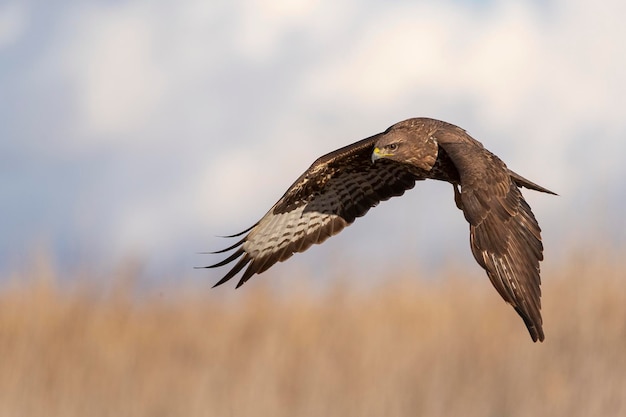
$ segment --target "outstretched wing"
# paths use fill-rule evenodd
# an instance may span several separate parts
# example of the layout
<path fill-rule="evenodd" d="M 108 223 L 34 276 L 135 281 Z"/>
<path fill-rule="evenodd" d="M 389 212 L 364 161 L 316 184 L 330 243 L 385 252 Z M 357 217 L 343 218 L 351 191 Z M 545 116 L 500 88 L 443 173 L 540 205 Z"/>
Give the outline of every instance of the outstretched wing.
<path fill-rule="evenodd" d="M 523 197 L 516 183 L 518 178 L 511 178 L 511 173 L 501 160 L 460 129 L 443 129 L 434 135 L 455 165 L 459 174 L 461 189 L 460 202 L 465 217 L 470 224 L 470 241 L 472 253 L 479 264 L 485 269 L 490 280 L 503 299 L 512 305 L 525 322 L 533 341 L 544 340 L 542 325 L 541 309 L 540 270 L 539 263 L 543 258 L 543 246 L 541 241 L 540 228 L 529 206 Z"/>
<path fill-rule="evenodd" d="M 421 179 L 409 172 L 406 166 L 392 161 L 378 161 L 375 165 L 370 159 L 378 134 L 321 157 L 304 172 L 260 221 L 251 228 L 233 237 L 248 233 L 235 244 L 217 253 L 237 249 L 223 261 L 206 268 L 220 267 L 236 260 L 236 264 L 215 286 L 222 284 L 246 268 L 236 287 L 242 286 L 253 274 L 262 273 L 277 262 L 286 260 L 297 252 L 303 252 L 313 244 L 320 243 L 339 232 L 381 201 L 400 195 L 414 186 L 416 180 Z"/>

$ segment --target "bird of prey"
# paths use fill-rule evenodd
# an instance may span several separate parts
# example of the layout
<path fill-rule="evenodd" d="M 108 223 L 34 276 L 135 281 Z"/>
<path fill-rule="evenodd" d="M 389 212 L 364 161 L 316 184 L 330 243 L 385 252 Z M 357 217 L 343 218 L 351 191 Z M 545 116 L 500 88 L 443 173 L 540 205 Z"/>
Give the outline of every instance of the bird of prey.
<path fill-rule="evenodd" d="M 469 223 L 471 252 L 502 298 L 514 308 L 524 321 L 533 341 L 544 341 L 540 308 L 540 262 L 544 258 L 539 224 L 520 191 L 520 187 L 551 194 L 555 194 L 508 169 L 505 163 L 462 129 L 446 122 L 427 118 L 413 118 L 395 124 L 384 131 L 320 157 L 293 183 L 273 207 L 251 228 L 229 237 L 244 237 L 230 247 L 213 253 L 234 252 L 224 260 L 205 268 L 215 268 L 237 261 L 232 268 L 215 286 L 221 285 L 243 270 L 237 288 L 247 281 L 252 275 L 262 273 L 273 265 L 326 240 L 340 231 L 380 202 L 402 194 L 420 180 L 433 179 L 453 184 L 455 203 Z"/>

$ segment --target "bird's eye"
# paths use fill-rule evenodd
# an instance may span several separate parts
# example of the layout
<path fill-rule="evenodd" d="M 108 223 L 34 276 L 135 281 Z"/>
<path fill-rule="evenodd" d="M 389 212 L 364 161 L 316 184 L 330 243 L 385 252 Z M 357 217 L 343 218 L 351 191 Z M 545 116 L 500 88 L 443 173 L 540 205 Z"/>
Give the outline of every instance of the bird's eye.
<path fill-rule="evenodd" d="M 397 150 L 398 146 L 398 145 L 394 143 L 389 145 L 388 144 L 388 148 L 390 151 L 394 151 Z"/>

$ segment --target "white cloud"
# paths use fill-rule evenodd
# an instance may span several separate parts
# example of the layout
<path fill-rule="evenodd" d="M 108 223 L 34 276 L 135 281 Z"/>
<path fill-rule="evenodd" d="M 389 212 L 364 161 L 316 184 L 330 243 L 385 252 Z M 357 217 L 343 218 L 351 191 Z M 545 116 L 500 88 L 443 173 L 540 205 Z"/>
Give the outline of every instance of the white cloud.
<path fill-rule="evenodd" d="M 617 20 L 605 6 L 597 15 L 585 1 L 553 4 L 549 10 L 530 3 L 507 2 L 497 3 L 488 11 L 469 12 L 449 3 L 406 3 L 389 6 L 384 13 L 354 15 L 368 20 L 354 26 L 338 20 L 337 25 L 349 28 L 329 27 L 339 37 L 330 41 L 311 21 L 303 25 L 311 43 L 326 46 L 312 67 L 301 72 L 293 90 L 294 101 L 310 111 L 307 117 L 299 107 L 287 108 L 274 123 L 284 125 L 284 119 L 298 120 L 315 117 L 319 111 L 349 118 L 357 107 L 362 114 L 373 115 L 386 107 L 390 124 L 400 105 L 410 105 L 433 116 L 445 113 L 459 102 L 467 102 L 471 106 L 473 126 L 463 125 L 489 148 L 497 152 L 498 141 L 507 142 L 509 153 L 501 156 L 517 171 L 564 194 L 556 204 L 537 199 L 538 206 L 556 216 L 563 207 L 576 205 L 575 180 L 580 171 L 578 154 L 586 151 L 588 159 L 614 166 L 626 149 L 617 132 L 624 132 L 623 107 L 625 82 L 621 74 L 626 54 L 624 44 L 614 40 L 626 37 L 626 29 L 610 22 Z M 600 134 L 593 138 L 595 146 L 577 150 L 575 139 L 579 132 L 604 125 L 613 135 Z M 316 137 L 328 144 L 328 137 L 341 138 L 341 134 L 329 135 L 332 128 L 321 122 L 294 140 Z M 247 48 L 270 59 L 278 59 L 273 48 L 279 48 L 280 33 L 273 32 L 267 48 L 250 43 Z M 339 123 L 342 131 L 352 132 L 365 121 L 352 119 Z M 335 143 L 339 147 L 357 136 L 349 132 L 345 143 Z M 260 163 L 251 170 L 267 169 Z M 283 78 L 277 74 L 277 85 Z M 479 136 L 482 131 L 492 136 Z M 386 125 L 375 128 L 382 131 Z"/>
<path fill-rule="evenodd" d="M 473 132 L 514 133 L 505 138 L 511 143 L 523 142 L 532 155 L 514 154 L 512 163 L 534 159 L 536 175 L 560 189 L 569 189 L 568 179 L 577 168 L 568 156 L 574 134 L 592 126 L 624 126 L 623 110 L 626 106 L 626 82 L 623 76 L 626 60 L 625 44 L 617 40 L 626 38 L 626 31 L 620 21 L 619 5 L 597 7 L 584 1 L 558 3 L 545 10 L 531 3 L 507 2 L 494 3 L 493 8 L 483 12 L 469 12 L 450 3 L 403 3 L 389 8 L 362 26 L 363 32 L 351 35 L 355 45 L 345 56 L 329 54 L 332 59 L 320 60 L 317 68 L 308 73 L 301 86 L 302 93 L 316 102 L 332 106 L 339 112 L 355 106 L 376 111 L 386 106 L 397 111 L 397 104 L 410 105 L 434 115 L 446 113 L 445 109 L 461 102 L 470 102 L 475 126 L 463 126 Z M 596 137 L 595 142 L 624 149 L 624 145 L 606 137 Z M 594 158 L 617 158 L 618 152 L 608 156 L 596 145 Z M 490 147 L 495 138 L 476 137 Z"/>
<path fill-rule="evenodd" d="M 14 44 L 23 34 L 26 28 L 26 14 L 25 6 L 17 2 L 13 2 L 0 5 L 0 49 Z"/>
<path fill-rule="evenodd" d="M 279 47 L 281 38 L 290 27 L 299 23 L 314 6 L 314 1 L 291 2 L 280 0 L 273 0 L 267 1 L 255 0 L 249 2 L 246 7 L 240 8 L 238 37 L 237 41 L 242 52 L 254 60 L 262 60 L 271 59 L 275 51 Z"/>
<path fill-rule="evenodd" d="M 344 17 L 347 11 L 353 7 L 352 2 L 323 2 L 311 0 L 253 0 L 240 3 L 237 9 L 237 31 L 235 42 L 241 54 L 252 61 L 258 63 L 266 63 L 276 57 L 280 47 L 284 45 L 287 40 L 296 33 L 317 31 L 316 35 L 324 37 L 322 30 L 328 29 L 330 24 L 337 23 L 337 17 Z"/>
<path fill-rule="evenodd" d="M 367 103 L 392 103 L 402 101 L 409 97 L 439 97 L 438 102 L 424 103 L 423 107 L 444 105 L 451 102 L 471 99 L 481 112 L 486 111 L 495 122 L 504 125 L 519 117 L 519 106 L 527 102 L 529 96 L 536 93 L 545 61 L 553 52 L 542 45 L 541 31 L 532 5 L 509 2 L 502 4 L 489 14 L 469 13 L 447 2 L 440 2 L 435 4 L 405 3 L 392 8 L 363 26 L 363 32 L 353 36 L 354 46 L 346 55 L 335 56 L 330 60 L 322 60 L 303 83 L 303 92 L 321 103 L 341 100 L 342 106 Z"/>
<path fill-rule="evenodd" d="M 563 223 L 561 211 L 581 204 L 576 182 L 582 160 L 590 184 L 626 176 L 621 160 L 626 151 L 624 110 L 625 106 L 626 30 L 621 21 L 624 5 L 616 1 L 593 4 L 583 0 L 554 2 L 545 9 L 531 2 L 489 2 L 477 9 L 454 2 L 392 2 L 383 6 L 369 2 L 264 1 L 158 3 L 143 1 L 68 5 L 40 63 L 34 71 L 57 74 L 77 104 L 69 126 L 49 134 L 53 138 L 70 131 L 63 154 L 75 147 L 95 150 L 106 140 L 110 161 L 97 169 L 74 160 L 84 178 L 75 196 L 90 217 L 84 224 L 85 239 L 108 241 L 121 251 L 145 244 L 153 254 L 165 252 L 189 238 L 237 231 L 264 214 L 290 183 L 319 155 L 382 129 L 404 117 L 425 115 L 444 118 L 461 125 L 521 174 L 564 195 L 558 199 L 531 198 L 541 221 Z M 0 29 L 0 46 L 23 31 L 24 11 L 14 6 L 8 18 L 0 18 L 0 28 L 8 21 L 19 29 Z M 124 198 L 100 204 L 101 195 L 116 195 L 117 180 L 134 178 L 133 190 L 125 189 Z M 103 181 L 104 192 L 91 189 L 96 179 L 108 178 L 114 169 L 116 180 Z M 583 132 L 594 146 L 579 146 Z M 34 77 L 54 83 L 54 76 Z M 103 224 L 93 224 L 93 219 L 108 218 Z M 602 170 L 588 169 L 601 161 Z M 116 164 L 117 155 L 123 155 L 123 163 Z"/>
<path fill-rule="evenodd" d="M 163 105 L 162 100 L 166 87 L 166 76 L 160 67 L 157 57 L 159 49 L 158 38 L 150 9 L 142 4 L 87 6 L 69 20 L 64 39 L 67 43 L 54 52 L 62 53 L 63 68 L 75 84 L 78 101 L 80 128 L 84 133 L 111 139 L 123 133 L 135 132 L 145 126 L 158 108 Z"/>

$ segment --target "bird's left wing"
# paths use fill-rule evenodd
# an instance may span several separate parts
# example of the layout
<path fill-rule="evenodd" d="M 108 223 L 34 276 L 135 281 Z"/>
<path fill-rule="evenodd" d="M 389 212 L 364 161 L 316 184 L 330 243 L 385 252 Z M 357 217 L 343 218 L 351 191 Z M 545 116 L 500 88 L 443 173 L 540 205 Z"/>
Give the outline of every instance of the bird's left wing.
<path fill-rule="evenodd" d="M 434 136 L 453 162 L 459 174 L 461 187 L 460 202 L 464 215 L 470 225 L 470 242 L 472 252 L 477 262 L 485 269 L 490 280 L 503 299 L 514 307 L 525 323 L 533 340 L 544 340 L 541 311 L 540 268 L 539 263 L 543 258 L 543 247 L 541 239 L 540 228 L 530 207 L 524 199 L 517 185 L 517 181 L 527 181 L 520 185 L 539 187 L 541 191 L 551 192 L 529 182 L 518 175 L 514 177 L 503 162 L 459 128 L 449 127 L 435 133 Z"/>
<path fill-rule="evenodd" d="M 277 203 L 252 228 L 231 237 L 245 235 L 238 243 L 216 253 L 236 250 L 228 258 L 206 268 L 219 267 L 237 260 L 236 264 L 215 286 L 223 284 L 246 267 L 237 287 L 246 282 L 252 275 L 264 272 L 277 262 L 286 260 L 297 252 L 303 252 L 313 244 L 321 243 L 329 237 L 338 233 L 381 201 L 400 195 L 414 186 L 418 178 L 403 165 L 392 161 L 379 161 L 375 164 L 370 160 L 378 134 L 320 157 L 293 183 Z"/>

